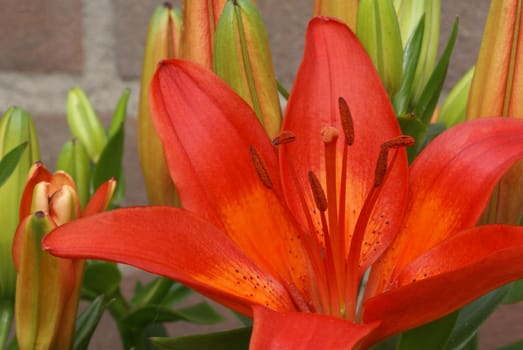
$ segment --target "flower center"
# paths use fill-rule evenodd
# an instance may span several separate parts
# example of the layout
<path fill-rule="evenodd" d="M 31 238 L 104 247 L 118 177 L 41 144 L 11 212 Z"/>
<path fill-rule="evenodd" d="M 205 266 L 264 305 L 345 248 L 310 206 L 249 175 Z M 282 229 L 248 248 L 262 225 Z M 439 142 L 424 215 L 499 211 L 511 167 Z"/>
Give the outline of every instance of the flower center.
<path fill-rule="evenodd" d="M 337 144 L 340 134 L 336 127 L 326 126 L 320 131 L 324 147 L 324 185 L 312 170 L 307 171 L 308 184 L 301 183 L 290 160 L 284 159 L 291 175 L 308 227 L 303 234 L 303 242 L 317 281 L 319 300 L 313 303 L 314 311 L 356 321 L 357 302 L 363 273 L 360 264 L 365 233 L 382 188 L 387 179 L 397 154 L 394 150 L 412 145 L 414 141 L 410 136 L 400 136 L 385 142 L 381 145 L 375 168 L 373 185 L 366 195 L 357 218 L 352 234 L 348 233 L 346 210 L 347 206 L 348 164 L 349 147 L 354 143 L 355 136 L 352 117 L 349 107 L 344 99 L 340 97 L 338 101 L 343 137 L 341 164 L 338 164 Z M 272 182 L 258 153 L 251 146 L 251 156 L 259 178 L 267 188 L 272 188 Z M 283 131 L 272 143 L 277 146 L 283 147 L 297 138 L 291 131 Z M 307 202 L 307 193 L 311 193 L 314 203 Z"/>

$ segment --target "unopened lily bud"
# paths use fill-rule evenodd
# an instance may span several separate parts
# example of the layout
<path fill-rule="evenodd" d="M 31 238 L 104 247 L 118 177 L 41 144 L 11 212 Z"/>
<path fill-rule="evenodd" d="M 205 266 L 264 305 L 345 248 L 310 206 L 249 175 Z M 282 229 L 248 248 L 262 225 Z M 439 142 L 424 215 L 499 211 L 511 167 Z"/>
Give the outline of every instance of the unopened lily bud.
<path fill-rule="evenodd" d="M 239 0 L 232 2 L 228 2 L 224 8 L 216 30 L 213 61 L 213 70 L 231 86 L 253 109 L 271 139 L 277 136 L 280 130 L 281 122 L 281 110 L 273 64 L 266 31 L 261 17 L 255 6 L 248 0 Z"/>
<path fill-rule="evenodd" d="M 398 18 L 403 46 L 405 46 L 424 15 L 424 22 L 423 39 L 420 56 L 417 67 L 412 88 L 412 104 L 416 105 L 435 67 L 437 56 L 439 43 L 440 21 L 440 0 L 394 0 L 394 4 Z"/>
<path fill-rule="evenodd" d="M 474 72 L 474 67 L 472 67 L 458 82 L 451 90 L 445 99 L 440 108 L 437 121 L 445 124 L 447 128 L 449 128 L 465 120 L 468 97 L 469 95 L 472 79 Z"/>
<path fill-rule="evenodd" d="M 315 0 L 314 7 L 314 16 L 321 16 L 336 17 L 344 22 L 354 31 L 356 30 L 357 20 L 358 5 L 361 0 Z"/>
<path fill-rule="evenodd" d="M 29 142 L 18 164 L 13 172 L 4 184 L 0 188 L 0 300 L 6 299 L 10 300 L 14 299 L 16 274 L 10 254 L 12 242 L 19 220 L 18 211 L 23 190 L 28 174 L 29 170 L 33 163 L 39 159 L 39 150 L 37 134 L 31 116 L 21 108 L 13 107 L 7 110 L 0 122 L 0 159 L 13 149 L 22 143 Z"/>
<path fill-rule="evenodd" d="M 68 124 L 74 137 L 78 139 L 85 147 L 89 156 L 93 162 L 97 162 L 107 142 L 107 138 L 105 130 L 100 120 L 84 92 L 79 87 L 74 87 L 69 92 L 67 100 L 67 118 Z"/>
<path fill-rule="evenodd" d="M 466 116 L 468 120 L 482 117 L 501 116 L 516 118 L 523 118 L 523 37 L 520 18 L 523 14 L 523 8 L 520 0 L 497 0 L 491 2 L 469 97 Z M 523 211 L 523 163 L 519 162 L 510 169 L 500 180 L 495 197 L 492 198 L 483 218 L 486 223 L 504 223 L 519 224 Z"/>
<path fill-rule="evenodd" d="M 402 67 L 403 57 L 402 40 L 398 20 L 395 9 L 391 0 L 361 0 L 358 10 L 357 35 L 371 58 L 376 68 L 387 91 L 389 96 L 393 96 L 399 88 L 402 80 Z"/>
<path fill-rule="evenodd" d="M 200 64 L 209 69 L 212 69 L 212 55 L 214 39 L 217 24 L 224 6 L 228 0 L 183 0 L 183 26 L 180 51 L 180 57 Z"/>
<path fill-rule="evenodd" d="M 56 227 L 80 217 L 82 212 L 74 180 L 64 172 L 50 173 L 40 162 L 32 168 L 23 193 L 20 208 L 21 223 L 18 227 L 12 246 L 12 256 L 17 271 L 15 309 L 16 335 L 20 349 L 32 349 L 36 348 L 68 350 L 72 347 L 76 314 L 83 273 L 84 260 L 57 258 L 42 250 L 41 241 L 44 235 Z M 112 180 L 100 187 L 86 207 L 85 215 L 106 209 L 116 185 Z"/>
<path fill-rule="evenodd" d="M 56 170 L 62 170 L 70 175 L 75 182 L 82 207 L 84 208 L 89 198 L 90 175 L 91 169 L 91 163 L 85 147 L 75 139 L 68 141 L 63 145 L 58 158 L 56 166 Z"/>
<path fill-rule="evenodd" d="M 168 58 L 178 57 L 179 53 L 179 43 L 181 27 L 181 20 L 178 13 L 171 7 L 163 5 L 157 8 L 151 17 L 145 47 L 139 105 L 137 134 L 138 150 L 148 197 L 150 203 L 156 205 L 179 205 L 178 197 L 167 167 L 161 143 L 152 123 L 149 101 L 149 88 L 150 82 L 159 61 Z"/>

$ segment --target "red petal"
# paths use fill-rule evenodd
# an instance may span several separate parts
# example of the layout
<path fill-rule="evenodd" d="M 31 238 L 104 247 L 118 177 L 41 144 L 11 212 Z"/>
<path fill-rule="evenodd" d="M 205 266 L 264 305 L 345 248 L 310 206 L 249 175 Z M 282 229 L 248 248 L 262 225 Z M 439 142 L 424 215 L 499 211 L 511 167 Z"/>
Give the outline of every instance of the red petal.
<path fill-rule="evenodd" d="M 261 269 L 250 260 L 221 232 L 212 225 L 183 210 L 167 207 L 142 207 L 117 210 L 83 218 L 59 227 L 44 238 L 43 247 L 55 255 L 71 258 L 88 258 L 114 261 L 132 265 L 145 270 L 177 280 L 245 314 L 251 314 L 250 306 L 254 304 L 266 305 L 277 310 L 294 310 L 294 306 L 285 289 L 270 275 Z"/>
<path fill-rule="evenodd" d="M 305 192 L 310 209 L 315 207 L 307 177 L 308 170 L 312 170 L 317 174 L 325 189 L 324 147 L 320 133 L 323 128 L 328 125 L 336 127 L 340 133 L 337 150 L 338 190 L 340 182 L 340 166 L 342 157 L 343 131 L 338 110 L 338 98 L 343 97 L 349 105 L 354 122 L 354 144 L 348 148 L 348 178 L 346 206 L 347 226 L 352 231 L 365 199 L 373 186 L 374 174 L 381 144 L 401 133 L 386 93 L 371 61 L 353 33 L 343 24 L 333 19 L 323 18 L 315 18 L 310 22 L 307 34 L 304 57 L 291 94 L 284 119 L 284 129 L 296 133 L 296 141 L 280 147 L 281 164 L 285 193 L 292 211 L 298 213 L 303 212 L 294 184 L 293 173 L 287 165 L 290 161 Z M 389 178 L 383 189 L 367 231 L 362 258 L 363 265 L 369 264 L 381 253 L 390 242 L 399 226 L 406 194 L 407 161 L 403 150 L 401 150 L 390 173 Z"/>
<path fill-rule="evenodd" d="M 114 192 L 117 184 L 115 179 L 110 179 L 101 185 L 96 191 L 88 202 L 82 216 L 94 215 L 93 214 L 106 210 L 110 202 Z"/>
<path fill-rule="evenodd" d="M 318 314 L 287 312 L 278 312 L 257 305 L 254 309 L 254 325 L 249 350 L 269 350 L 274 349 L 283 350 L 287 349 L 294 350 L 348 349 L 352 349 L 378 326 L 379 322 L 364 325 L 334 317 Z"/>
<path fill-rule="evenodd" d="M 306 257 L 293 221 L 280 200 L 280 194 L 276 153 L 263 128 L 248 105 L 214 74 L 191 62 L 176 60 L 162 62 L 152 82 L 151 101 L 155 125 L 163 145 L 169 169 L 177 187 L 183 207 L 210 221 L 224 232 L 253 260 L 275 276 L 280 277 L 293 284 L 306 296 L 309 283 Z M 259 166 L 258 170 L 265 171 L 272 180 L 272 189 L 267 188 L 258 176 L 250 149 L 251 145 L 255 147 L 265 163 L 264 167 Z"/>
<path fill-rule="evenodd" d="M 486 205 L 493 188 L 503 173 L 517 160 L 523 156 L 523 121 L 505 118 L 488 118 L 462 124 L 450 129 L 432 142 L 417 158 L 411 167 L 410 176 L 410 198 L 403 229 L 391 248 L 373 271 L 370 282 L 375 278 L 380 280 L 372 289 L 369 295 L 373 295 L 386 288 L 387 281 L 395 278 L 408 263 L 439 243 L 458 232 L 476 224 Z"/>
<path fill-rule="evenodd" d="M 47 182 L 51 182 L 53 176 L 47 169 L 43 163 L 37 161 L 30 170 L 26 184 L 21 198 L 20 211 L 20 221 L 22 220 L 31 213 L 32 200 L 34 187 L 35 187 L 37 183 L 44 181 Z"/>
<path fill-rule="evenodd" d="M 459 308 L 490 291 L 509 282 L 523 278 L 523 228 L 515 226 L 493 225 L 469 229 L 448 239 L 413 261 L 402 271 L 394 285 L 393 289 L 368 300 L 364 305 L 364 321 L 382 320 L 382 324 L 375 336 L 379 339 L 418 326 L 443 316 Z"/>

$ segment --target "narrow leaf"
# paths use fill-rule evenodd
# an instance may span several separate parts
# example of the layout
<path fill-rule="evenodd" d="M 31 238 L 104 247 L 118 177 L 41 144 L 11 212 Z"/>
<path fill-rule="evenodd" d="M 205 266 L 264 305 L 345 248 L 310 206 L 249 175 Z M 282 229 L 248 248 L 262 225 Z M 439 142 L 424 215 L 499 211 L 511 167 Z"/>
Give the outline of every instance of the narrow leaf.
<path fill-rule="evenodd" d="M 104 300 L 105 300 L 104 296 L 100 294 L 78 317 L 76 323 L 75 338 L 73 348 L 75 350 L 86 350 L 94 332 L 105 310 L 107 305 Z"/>
<path fill-rule="evenodd" d="M 24 151 L 28 144 L 28 142 L 23 142 L 14 148 L 5 155 L 0 161 L 0 187 L 4 184 L 13 172 L 21 159 Z"/>
<path fill-rule="evenodd" d="M 458 312 L 454 312 L 454 313 L 411 330 L 405 332 L 401 335 L 397 350 L 421 349 L 428 350 L 440 350 L 444 348 L 451 334 L 458 317 Z"/>
<path fill-rule="evenodd" d="M 431 118 L 438 101 L 443 86 L 454 45 L 457 37 L 458 27 L 458 19 L 456 19 L 454 23 L 452 32 L 444 51 L 437 65 L 429 79 L 415 108 L 415 114 L 424 124 L 428 124 Z"/>
<path fill-rule="evenodd" d="M 247 349 L 249 345 L 252 328 L 247 327 L 229 331 L 176 338 L 152 338 L 150 341 L 160 349 L 165 350 L 189 350 L 193 349 L 198 350 L 243 350 Z"/>

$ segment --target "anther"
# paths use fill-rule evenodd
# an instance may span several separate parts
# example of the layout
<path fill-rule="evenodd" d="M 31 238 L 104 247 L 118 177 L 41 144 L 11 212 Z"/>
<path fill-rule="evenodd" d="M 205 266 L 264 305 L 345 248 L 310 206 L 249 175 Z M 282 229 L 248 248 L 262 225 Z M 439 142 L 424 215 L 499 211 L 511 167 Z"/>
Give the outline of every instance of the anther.
<path fill-rule="evenodd" d="M 311 188 L 317 209 L 321 211 L 321 212 L 325 212 L 328 208 L 326 196 L 324 191 L 320 183 L 320 182 L 316 176 L 312 171 L 309 171 L 308 174 L 309 183 Z"/>
<path fill-rule="evenodd" d="M 296 137 L 294 133 L 290 131 L 282 131 L 274 140 L 273 138 L 272 144 L 276 146 L 283 144 L 289 143 L 295 141 Z"/>
<path fill-rule="evenodd" d="M 263 185 L 269 189 L 273 189 L 273 184 L 266 166 L 261 156 L 257 150 L 253 145 L 250 145 L 249 149 L 251 156 L 252 161 L 257 174 Z"/>
<path fill-rule="evenodd" d="M 338 102 L 340 117 L 343 130 L 345 137 L 345 143 L 349 146 L 353 144 L 354 140 L 354 127 L 352 115 L 349 107 L 346 101 L 343 97 L 339 97 Z"/>
<path fill-rule="evenodd" d="M 415 144 L 415 140 L 411 136 L 405 135 L 401 135 L 382 144 L 381 148 L 396 148 L 407 147 L 411 146 Z"/>
<path fill-rule="evenodd" d="M 324 143 L 329 143 L 334 142 L 338 139 L 339 133 L 337 129 L 331 126 L 325 126 L 321 131 L 321 133 L 322 139 Z"/>

